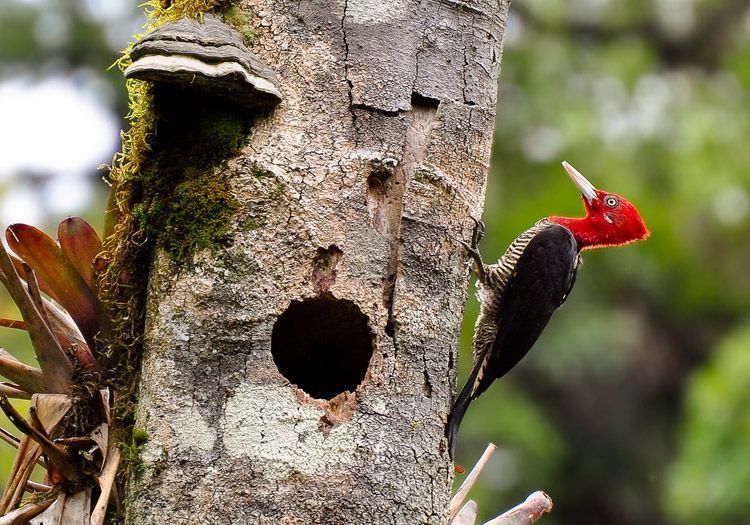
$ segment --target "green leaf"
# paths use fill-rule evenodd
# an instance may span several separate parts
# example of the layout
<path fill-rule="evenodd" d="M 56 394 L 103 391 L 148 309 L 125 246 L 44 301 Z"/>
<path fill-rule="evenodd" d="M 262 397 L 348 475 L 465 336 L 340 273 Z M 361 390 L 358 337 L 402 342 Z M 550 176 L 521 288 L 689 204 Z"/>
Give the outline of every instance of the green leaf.
<path fill-rule="evenodd" d="M 102 251 L 102 243 L 95 231 L 86 221 L 79 217 L 71 217 L 59 223 L 58 232 L 58 238 L 61 250 L 82 277 L 89 287 L 95 289 L 93 278 L 93 264 L 95 257 Z"/>

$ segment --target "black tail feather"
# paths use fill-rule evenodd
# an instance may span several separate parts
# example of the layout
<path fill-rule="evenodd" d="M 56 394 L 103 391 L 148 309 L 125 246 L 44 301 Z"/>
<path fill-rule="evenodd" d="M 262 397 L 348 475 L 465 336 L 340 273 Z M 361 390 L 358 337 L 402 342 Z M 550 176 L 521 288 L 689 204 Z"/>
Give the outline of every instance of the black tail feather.
<path fill-rule="evenodd" d="M 449 415 L 446 427 L 445 433 L 448 440 L 450 458 L 454 460 L 456 440 L 460 425 L 468 407 L 473 398 L 472 395 L 473 387 L 482 364 L 479 361 L 474 367 L 471 374 L 454 404 Z"/>

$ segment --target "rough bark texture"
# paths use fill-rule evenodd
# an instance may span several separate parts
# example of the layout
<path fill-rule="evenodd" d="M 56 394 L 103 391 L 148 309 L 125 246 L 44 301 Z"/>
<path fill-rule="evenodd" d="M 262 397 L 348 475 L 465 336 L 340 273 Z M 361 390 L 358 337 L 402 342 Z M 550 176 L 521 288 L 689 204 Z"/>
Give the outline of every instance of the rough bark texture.
<path fill-rule="evenodd" d="M 160 252 L 152 267 L 138 426 L 148 431 L 141 473 L 132 485 L 128 521 L 133 524 L 212 523 L 445 524 L 453 472 L 442 431 L 452 398 L 459 333 L 466 297 L 469 262 L 458 240 L 468 236 L 471 215 L 481 214 L 491 144 L 502 37 L 508 10 L 507 0 L 247 0 L 240 5 L 255 12 L 258 35 L 252 50 L 279 74 L 284 102 L 266 117 L 256 120 L 243 154 L 222 166 L 230 175 L 231 192 L 241 201 L 231 245 L 215 253 L 205 251 L 178 265 Z M 354 380 L 357 388 L 330 399 L 313 399 L 288 379 L 293 373 L 314 392 Z M 283 377 L 275 362 L 271 347 L 290 363 L 305 363 Z M 328 344 L 335 364 L 319 368 Z M 360 377 L 348 370 L 364 359 Z M 273 326 L 289 308 L 288 322 Z"/>

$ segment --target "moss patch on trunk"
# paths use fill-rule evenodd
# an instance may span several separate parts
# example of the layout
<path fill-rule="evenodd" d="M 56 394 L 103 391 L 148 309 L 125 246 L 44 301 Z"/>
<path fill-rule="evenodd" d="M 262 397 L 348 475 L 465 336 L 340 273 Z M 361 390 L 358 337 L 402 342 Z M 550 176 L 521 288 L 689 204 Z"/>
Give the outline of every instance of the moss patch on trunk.
<path fill-rule="evenodd" d="M 134 197 L 133 214 L 147 239 L 167 251 L 175 262 L 183 261 L 201 249 L 214 249 L 224 244 L 231 230 L 232 221 L 240 205 L 230 190 L 222 165 L 226 160 L 239 153 L 247 138 L 251 117 L 243 108 L 229 101 L 164 87 L 155 94 L 155 105 L 158 111 L 153 158 L 146 162 L 140 175 Z"/>

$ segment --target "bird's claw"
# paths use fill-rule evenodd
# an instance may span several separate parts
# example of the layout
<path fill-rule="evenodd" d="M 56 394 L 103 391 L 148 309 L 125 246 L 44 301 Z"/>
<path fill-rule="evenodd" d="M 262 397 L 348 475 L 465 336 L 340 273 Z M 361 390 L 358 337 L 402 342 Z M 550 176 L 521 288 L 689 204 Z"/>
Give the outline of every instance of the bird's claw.
<path fill-rule="evenodd" d="M 474 226 L 472 232 L 472 239 L 471 244 L 472 250 L 478 250 L 478 246 L 481 241 L 484 237 L 486 232 L 486 228 L 484 222 L 472 216 L 469 218 L 474 222 Z"/>
<path fill-rule="evenodd" d="M 473 242 L 470 244 L 466 242 L 458 240 L 459 243 L 467 252 L 473 259 L 478 259 L 476 258 L 480 257 L 480 253 L 476 246 L 475 246 Z"/>
<path fill-rule="evenodd" d="M 471 239 L 471 245 L 461 240 L 459 242 L 475 262 L 478 276 L 481 282 L 485 282 L 485 270 L 481 255 L 479 251 L 479 245 L 485 234 L 486 229 L 484 223 L 472 216 L 469 217 L 474 223 Z"/>

